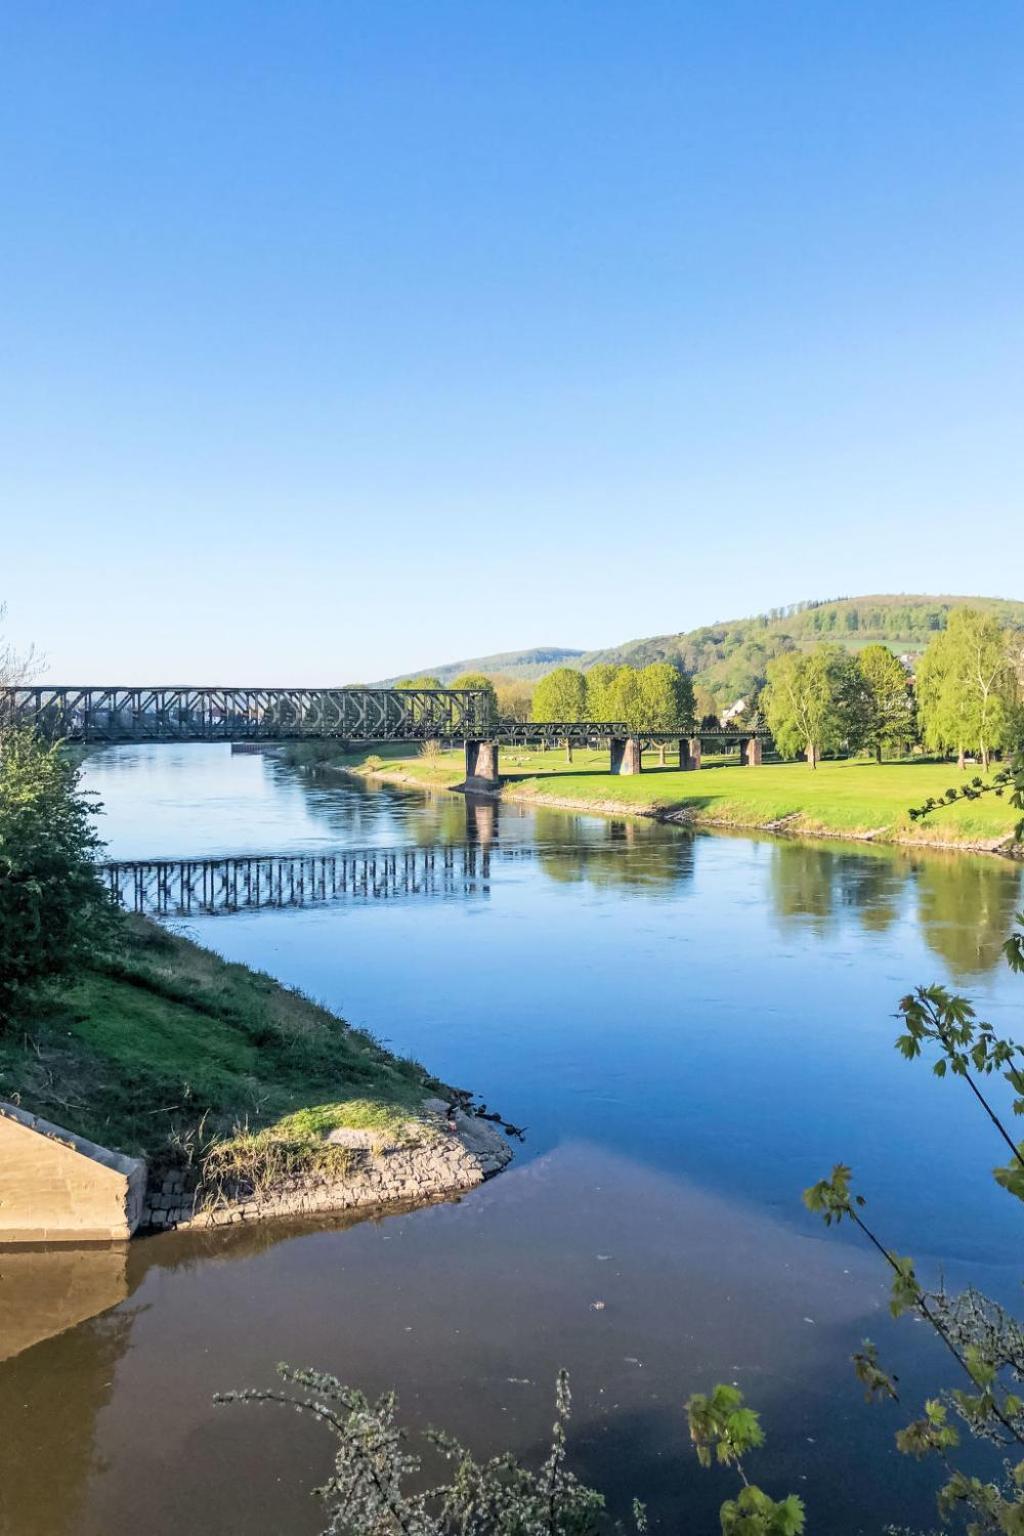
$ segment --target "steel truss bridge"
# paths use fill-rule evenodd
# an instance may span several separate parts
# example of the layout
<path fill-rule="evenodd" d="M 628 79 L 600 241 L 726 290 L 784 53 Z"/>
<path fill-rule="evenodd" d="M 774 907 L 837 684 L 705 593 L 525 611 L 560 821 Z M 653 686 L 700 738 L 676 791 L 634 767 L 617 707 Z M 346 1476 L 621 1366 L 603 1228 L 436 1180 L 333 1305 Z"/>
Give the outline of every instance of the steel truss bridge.
<path fill-rule="evenodd" d="M 476 841 L 447 845 L 189 859 L 168 859 L 110 862 L 97 867 L 113 899 L 130 912 L 161 917 L 191 917 L 332 904 L 343 900 L 374 901 L 390 899 L 486 894 L 492 859 L 513 860 L 533 857 L 530 845 L 512 845 L 499 849 Z"/>
<path fill-rule="evenodd" d="M 0 688 L 0 721 L 33 726 L 47 737 L 79 743 L 281 741 L 311 739 L 336 739 L 356 743 L 437 740 L 452 741 L 492 737 L 495 726 L 490 694 L 484 690 L 356 688 L 313 689 L 304 688 L 52 686 Z"/>

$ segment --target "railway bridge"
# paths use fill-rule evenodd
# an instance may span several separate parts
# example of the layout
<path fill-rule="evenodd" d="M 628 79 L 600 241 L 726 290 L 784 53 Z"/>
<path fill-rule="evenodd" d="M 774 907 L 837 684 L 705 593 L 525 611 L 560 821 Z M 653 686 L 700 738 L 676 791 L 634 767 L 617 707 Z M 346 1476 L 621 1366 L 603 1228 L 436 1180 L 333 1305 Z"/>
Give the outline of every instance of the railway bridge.
<path fill-rule="evenodd" d="M 499 748 L 535 744 L 607 748 L 613 774 L 640 773 L 644 748 L 677 741 L 681 769 L 699 769 L 704 750 L 738 747 L 741 763 L 758 766 L 772 739 L 765 728 L 699 727 L 639 733 L 622 721 L 519 722 L 497 715 L 490 692 L 482 689 L 304 688 L 199 686 L 50 685 L 0 688 L 0 722 L 30 725 L 50 739 L 86 744 L 169 742 L 215 742 L 244 743 L 333 740 L 345 745 L 434 741 L 465 744 L 467 788 L 492 788 L 499 782 Z"/>

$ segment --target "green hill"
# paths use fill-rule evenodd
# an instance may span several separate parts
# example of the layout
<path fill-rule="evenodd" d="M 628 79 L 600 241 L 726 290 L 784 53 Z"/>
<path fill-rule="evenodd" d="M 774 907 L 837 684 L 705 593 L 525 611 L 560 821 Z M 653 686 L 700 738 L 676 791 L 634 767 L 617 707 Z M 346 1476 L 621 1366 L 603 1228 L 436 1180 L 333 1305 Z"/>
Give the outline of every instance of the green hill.
<path fill-rule="evenodd" d="M 945 627 L 949 613 L 956 607 L 969 605 L 994 612 L 1003 622 L 1024 626 L 1024 602 L 999 598 L 899 594 L 862 596 L 800 603 L 745 619 L 728 621 L 685 632 L 632 641 L 609 649 L 584 653 L 574 664 L 585 670 L 599 662 L 628 663 L 639 666 L 664 659 L 685 669 L 723 705 L 754 690 L 763 683 L 766 664 L 774 657 L 792 649 L 807 649 L 826 639 L 852 650 L 881 641 L 900 655 L 917 656 L 925 649 L 932 634 Z"/>
<path fill-rule="evenodd" d="M 448 666 L 416 669 L 448 680 L 465 670 L 478 670 L 493 676 L 532 680 L 562 664 L 586 670 L 600 661 L 641 666 L 664 660 L 683 668 L 723 706 L 757 689 L 763 682 L 767 662 L 785 651 L 809 648 L 825 639 L 855 650 L 876 641 L 886 644 L 898 654 L 913 657 L 923 652 L 932 634 L 944 628 L 951 610 L 966 604 L 995 613 L 1003 622 L 1024 627 L 1024 601 L 984 597 L 898 594 L 862 596 L 803 602 L 744 619 L 730 620 L 687 631 L 633 640 L 602 650 L 580 651 L 550 647 L 454 663 Z"/>
<path fill-rule="evenodd" d="M 440 665 L 419 667 L 383 681 L 382 686 L 388 686 L 409 677 L 429 676 L 436 677 L 444 684 L 450 683 L 454 678 L 465 672 L 481 672 L 489 676 L 531 681 L 544 675 L 555 667 L 568 665 L 577 666 L 585 654 L 583 650 L 548 646 L 478 657 Z"/>

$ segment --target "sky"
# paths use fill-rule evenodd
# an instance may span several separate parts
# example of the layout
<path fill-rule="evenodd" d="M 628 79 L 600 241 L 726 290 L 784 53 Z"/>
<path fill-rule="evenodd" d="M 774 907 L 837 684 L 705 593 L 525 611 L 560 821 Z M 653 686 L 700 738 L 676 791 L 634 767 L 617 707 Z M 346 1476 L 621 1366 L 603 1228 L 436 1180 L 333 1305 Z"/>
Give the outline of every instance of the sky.
<path fill-rule="evenodd" d="M 529 645 L 603 646 L 812 598 L 888 591 L 1024 594 L 1024 9 L 1014 0 L 475 0 L 8 0 L 0 10 L 0 584 L 8 639 L 43 650 L 51 683 L 339 684 Z"/>

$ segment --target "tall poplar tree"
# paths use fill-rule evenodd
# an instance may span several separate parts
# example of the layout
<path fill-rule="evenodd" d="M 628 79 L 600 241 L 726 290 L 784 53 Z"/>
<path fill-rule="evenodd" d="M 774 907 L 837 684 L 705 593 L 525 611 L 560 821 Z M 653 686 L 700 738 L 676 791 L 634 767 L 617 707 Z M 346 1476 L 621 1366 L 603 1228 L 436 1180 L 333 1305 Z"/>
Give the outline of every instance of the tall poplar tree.
<path fill-rule="evenodd" d="M 935 636 L 922 657 L 917 674 L 918 704 L 927 745 L 940 750 L 956 750 L 961 768 L 968 752 L 976 752 L 987 770 L 992 750 L 1007 744 L 1013 728 L 1016 684 L 1007 631 L 992 616 L 966 606 L 952 611 L 946 629 Z"/>

